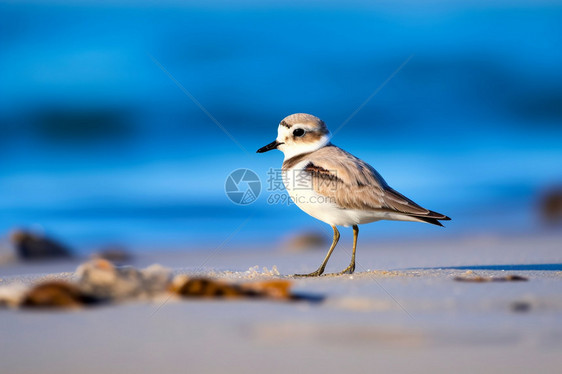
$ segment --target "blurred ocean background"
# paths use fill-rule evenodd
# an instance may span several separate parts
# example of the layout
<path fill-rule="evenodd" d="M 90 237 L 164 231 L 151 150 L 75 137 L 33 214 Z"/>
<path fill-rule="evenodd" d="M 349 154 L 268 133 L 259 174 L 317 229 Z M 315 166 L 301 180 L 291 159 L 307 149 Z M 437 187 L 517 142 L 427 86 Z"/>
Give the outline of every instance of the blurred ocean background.
<path fill-rule="evenodd" d="M 382 239 L 482 235 L 498 233 L 532 233 L 542 230 L 537 204 L 544 192 L 562 183 L 562 4 L 550 1 L 477 1 L 385 2 L 377 4 L 368 1 L 324 2 L 198 2 L 138 0 L 113 2 L 0 1 L 0 236 L 17 227 L 42 230 L 83 251 L 113 242 L 141 250 L 275 244 L 295 232 L 331 230 L 293 206 L 268 203 L 268 197 L 281 191 L 268 191 L 268 169 L 281 167 L 282 153 L 254 154 L 258 148 L 274 140 L 279 121 L 288 114 L 304 111 L 321 117 L 333 131 L 361 108 L 337 133 L 332 141 L 373 165 L 393 187 L 423 206 L 452 216 L 445 229 L 414 223 L 382 222 L 362 227 L 361 237 Z M 225 194 L 225 182 L 231 171 L 241 168 L 253 169 L 263 181 L 261 194 L 256 202 L 244 206 L 233 204 Z M 231 134 L 231 138 L 190 99 L 185 89 Z"/>

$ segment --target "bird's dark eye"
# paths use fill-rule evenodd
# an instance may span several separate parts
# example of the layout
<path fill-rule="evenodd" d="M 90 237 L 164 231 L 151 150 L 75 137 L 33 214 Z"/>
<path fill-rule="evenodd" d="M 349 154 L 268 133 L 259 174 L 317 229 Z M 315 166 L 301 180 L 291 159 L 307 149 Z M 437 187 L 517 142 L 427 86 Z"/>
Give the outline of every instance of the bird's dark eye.
<path fill-rule="evenodd" d="M 293 135 L 297 137 L 302 137 L 305 133 L 305 131 L 306 130 L 298 128 L 300 129 L 296 129 L 293 131 Z"/>

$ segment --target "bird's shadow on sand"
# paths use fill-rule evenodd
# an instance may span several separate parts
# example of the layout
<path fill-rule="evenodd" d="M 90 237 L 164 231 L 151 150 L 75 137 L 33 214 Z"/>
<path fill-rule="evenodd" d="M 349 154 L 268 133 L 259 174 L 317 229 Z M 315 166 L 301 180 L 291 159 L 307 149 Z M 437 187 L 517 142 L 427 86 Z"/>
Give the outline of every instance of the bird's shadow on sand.
<path fill-rule="evenodd" d="M 451 266 L 423 268 L 412 268 L 407 270 L 480 270 L 499 271 L 503 270 L 508 271 L 562 271 L 562 263 L 550 263 L 548 264 L 509 264 L 487 265 L 478 265 L 456 266 Z"/>

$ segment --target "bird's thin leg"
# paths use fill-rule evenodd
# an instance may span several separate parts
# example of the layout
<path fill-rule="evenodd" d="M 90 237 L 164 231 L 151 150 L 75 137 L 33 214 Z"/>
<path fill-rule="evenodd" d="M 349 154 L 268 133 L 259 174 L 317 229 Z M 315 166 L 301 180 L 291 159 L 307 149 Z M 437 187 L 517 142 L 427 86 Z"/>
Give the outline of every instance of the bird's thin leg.
<path fill-rule="evenodd" d="M 350 264 L 346 269 L 339 273 L 340 274 L 353 274 L 353 273 L 355 269 L 355 259 L 356 249 L 358 234 L 359 230 L 357 225 L 354 225 L 353 228 L 354 237 L 353 242 L 352 256 Z"/>
<path fill-rule="evenodd" d="M 324 260 L 319 268 L 315 271 L 311 273 L 307 274 L 296 274 L 293 276 L 300 277 L 311 277 L 318 276 L 322 275 L 325 269 L 327 263 L 331 255 L 339 240 L 340 236 L 340 234 L 336 226 L 332 226 L 333 230 L 334 230 L 333 241 L 331 246 Z"/>

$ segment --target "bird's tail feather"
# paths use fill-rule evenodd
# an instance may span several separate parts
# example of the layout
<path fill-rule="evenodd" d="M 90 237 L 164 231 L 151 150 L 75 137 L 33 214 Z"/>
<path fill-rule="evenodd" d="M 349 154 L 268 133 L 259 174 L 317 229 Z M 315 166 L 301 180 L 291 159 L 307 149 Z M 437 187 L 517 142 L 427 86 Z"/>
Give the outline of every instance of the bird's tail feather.
<path fill-rule="evenodd" d="M 443 225 L 438 221 L 443 220 L 452 220 L 449 217 L 439 213 L 433 211 L 429 211 L 429 213 L 425 215 L 412 215 L 413 218 L 415 218 L 421 222 L 432 224 L 443 227 Z"/>

